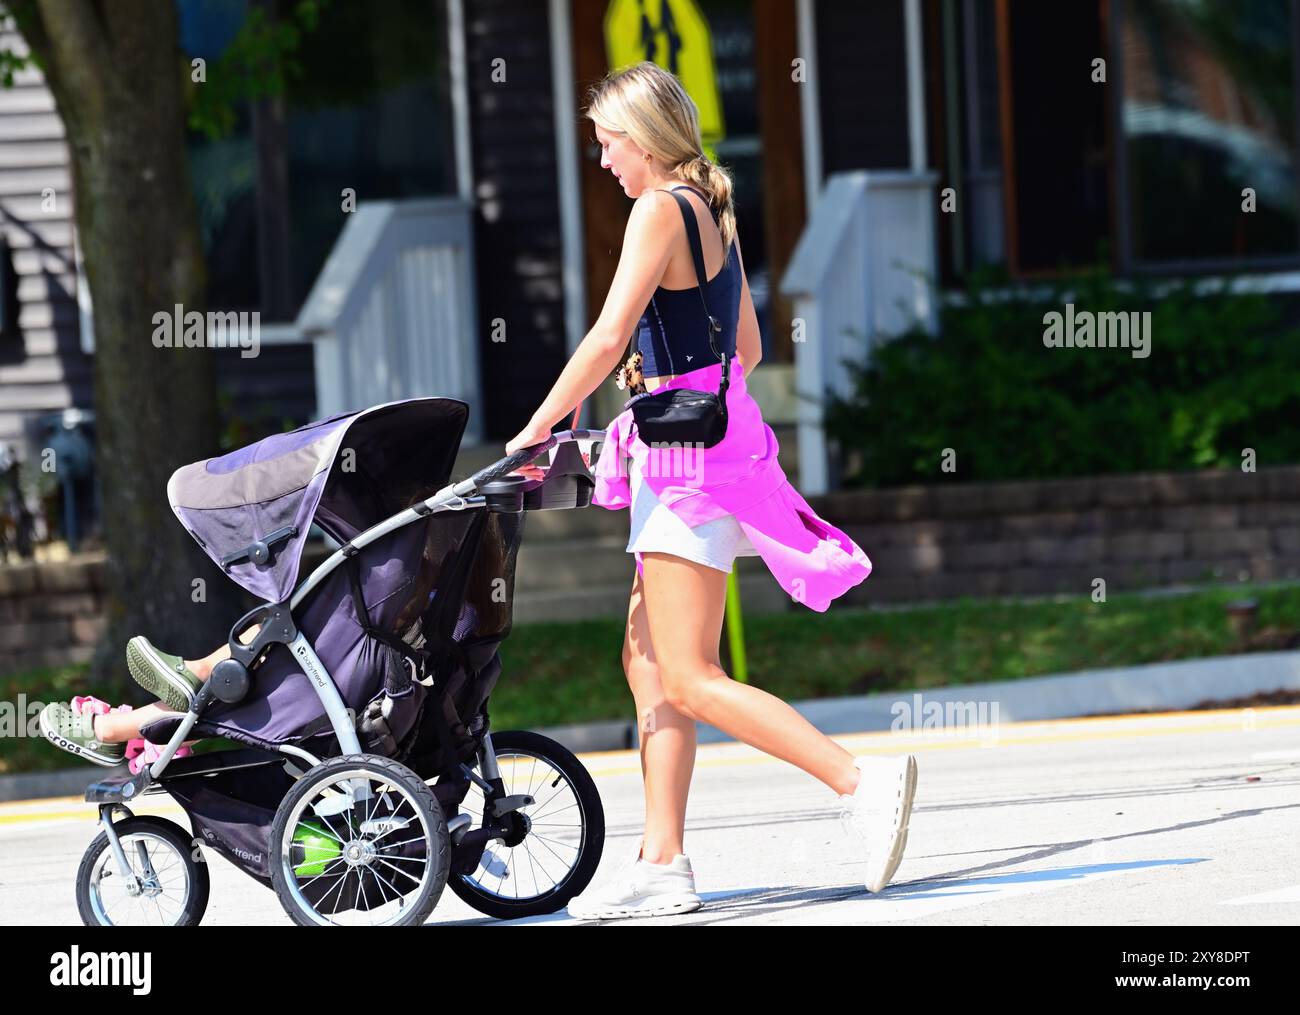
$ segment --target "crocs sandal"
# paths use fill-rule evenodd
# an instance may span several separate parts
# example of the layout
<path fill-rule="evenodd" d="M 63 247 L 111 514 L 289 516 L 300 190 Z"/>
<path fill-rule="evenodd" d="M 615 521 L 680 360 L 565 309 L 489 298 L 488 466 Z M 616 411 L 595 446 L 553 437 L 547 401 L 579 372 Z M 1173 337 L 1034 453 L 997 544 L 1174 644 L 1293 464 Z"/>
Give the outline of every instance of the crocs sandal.
<path fill-rule="evenodd" d="M 142 636 L 135 636 L 129 640 L 126 649 L 127 664 L 133 679 L 141 686 L 174 709 L 184 712 L 188 709 L 201 684 L 200 678 L 187 668 L 182 657 L 161 652 Z"/>
<path fill-rule="evenodd" d="M 107 744 L 99 740 L 94 731 L 95 710 L 87 709 L 76 712 L 67 704 L 55 702 L 46 706 L 39 715 L 39 726 L 43 735 L 55 745 L 69 752 L 104 766 L 115 766 L 125 760 L 126 745 L 122 743 Z"/>

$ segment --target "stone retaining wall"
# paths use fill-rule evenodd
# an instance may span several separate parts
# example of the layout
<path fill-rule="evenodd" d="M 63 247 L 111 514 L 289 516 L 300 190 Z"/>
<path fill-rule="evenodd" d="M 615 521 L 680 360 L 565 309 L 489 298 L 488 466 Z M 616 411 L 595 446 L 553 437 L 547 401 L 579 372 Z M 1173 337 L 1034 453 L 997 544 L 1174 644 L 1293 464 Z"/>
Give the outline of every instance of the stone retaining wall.
<path fill-rule="evenodd" d="M 1096 578 L 1105 579 L 1108 590 L 1220 581 L 1270 580 L 1300 576 L 1300 466 L 1286 466 L 1245 473 L 1228 470 L 1132 474 L 1072 479 L 920 486 L 832 493 L 815 499 L 817 509 L 851 535 L 873 561 L 873 575 L 843 598 L 853 602 L 908 601 L 996 595 L 1087 594 Z"/>
<path fill-rule="evenodd" d="M 857 604 L 949 599 L 957 596 L 1089 594 L 1096 578 L 1105 579 L 1108 591 L 1211 581 L 1265 580 L 1300 577 L 1300 465 L 1249 472 L 1221 471 L 1134 474 L 1073 479 L 902 487 L 865 491 L 842 491 L 809 499 L 817 511 L 853 536 L 873 562 L 872 576 L 836 602 Z M 0 673 L 88 660 L 103 627 L 104 560 L 101 553 L 59 563 L 0 565 Z M 311 549 L 303 572 L 324 557 L 322 548 Z M 625 611 L 625 600 L 611 606 Z"/>

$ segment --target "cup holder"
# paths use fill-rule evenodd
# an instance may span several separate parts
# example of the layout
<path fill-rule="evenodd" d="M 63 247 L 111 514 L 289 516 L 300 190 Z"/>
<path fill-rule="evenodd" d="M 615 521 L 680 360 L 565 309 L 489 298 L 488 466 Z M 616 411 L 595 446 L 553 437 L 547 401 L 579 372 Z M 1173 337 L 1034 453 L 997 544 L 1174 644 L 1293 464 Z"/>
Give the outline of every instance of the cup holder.
<path fill-rule="evenodd" d="M 508 513 L 536 510 L 558 510 L 589 506 L 592 500 L 595 484 L 594 476 L 582 458 L 581 451 L 576 442 L 563 442 L 555 448 L 551 463 L 546 469 L 544 479 L 536 480 L 517 474 L 509 474 L 480 485 L 477 492 L 485 497 L 485 505 L 489 510 Z"/>
<path fill-rule="evenodd" d="M 524 476 L 516 474 L 509 474 L 490 481 L 480 486 L 477 492 L 485 497 L 485 504 L 488 510 L 505 513 L 521 513 L 524 509 L 524 496 L 523 487 L 533 481 Z"/>
<path fill-rule="evenodd" d="M 524 510 L 561 510 L 588 506 L 591 502 L 595 484 L 594 477 L 582 458 L 581 451 L 576 441 L 560 443 L 555 449 L 552 461 L 543 482 L 525 492 L 523 498 Z"/>

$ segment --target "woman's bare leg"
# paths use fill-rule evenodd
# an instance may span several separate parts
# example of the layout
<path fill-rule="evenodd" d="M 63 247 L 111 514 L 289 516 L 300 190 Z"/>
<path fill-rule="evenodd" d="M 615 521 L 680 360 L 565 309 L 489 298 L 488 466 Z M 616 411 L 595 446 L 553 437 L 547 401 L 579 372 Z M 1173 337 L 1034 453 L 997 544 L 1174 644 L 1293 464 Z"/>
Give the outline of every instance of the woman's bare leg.
<path fill-rule="evenodd" d="M 674 555 L 654 552 L 642 554 L 645 573 L 645 603 L 660 679 L 668 701 L 678 712 L 709 724 L 736 739 L 803 769 L 839 794 L 853 794 L 861 777 L 852 755 L 782 700 L 759 688 L 733 681 L 719 665 L 718 650 L 725 605 L 727 573 Z"/>
<path fill-rule="evenodd" d="M 649 634 L 642 578 L 638 573 L 634 579 L 623 653 L 623 665 L 636 705 L 646 808 L 645 831 L 641 856 L 649 863 L 668 863 L 676 854 L 684 852 L 685 809 L 695 758 L 697 743 L 695 720 L 684 715 L 667 702 Z"/>

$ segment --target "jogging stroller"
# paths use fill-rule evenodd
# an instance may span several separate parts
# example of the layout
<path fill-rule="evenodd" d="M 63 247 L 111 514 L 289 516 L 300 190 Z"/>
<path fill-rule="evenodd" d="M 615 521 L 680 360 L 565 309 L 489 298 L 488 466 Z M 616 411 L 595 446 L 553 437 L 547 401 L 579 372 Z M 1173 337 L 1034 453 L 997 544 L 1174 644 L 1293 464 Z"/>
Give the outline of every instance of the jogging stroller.
<path fill-rule="evenodd" d="M 595 785 L 581 763 L 557 742 L 527 730 L 489 734 L 488 700 L 502 669 L 497 649 L 510 631 L 516 555 L 527 511 L 589 506 L 595 482 L 577 441 L 604 439 L 604 431 L 569 429 L 500 460 L 459 483 L 448 483 L 468 416 L 466 402 L 432 396 L 393 402 L 322 420 L 176 471 L 167 486 L 178 519 L 229 577 L 264 601 L 231 627 L 229 659 L 218 662 L 187 710 L 149 724 L 141 735 L 161 748 L 159 759 L 133 776 L 110 777 L 87 788 L 86 800 L 98 804 L 102 830 L 83 857 L 76 882 L 79 911 L 86 924 L 198 924 L 206 907 L 210 880 L 200 845 L 210 847 L 275 892 L 295 923 L 422 924 L 446 887 L 483 914 L 508 918 L 558 911 L 589 884 L 604 847 L 604 815 Z M 127 804 L 154 792 L 167 792 L 186 809 L 193 831 L 156 816 L 134 816 Z M 297 587 L 303 547 L 313 524 L 340 546 Z M 243 746 L 171 758 L 184 741 L 220 736 Z M 554 450 L 542 480 L 508 473 Z M 247 645 L 241 640 L 256 623 L 261 627 Z"/>

